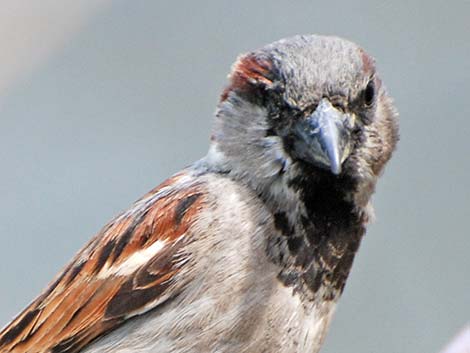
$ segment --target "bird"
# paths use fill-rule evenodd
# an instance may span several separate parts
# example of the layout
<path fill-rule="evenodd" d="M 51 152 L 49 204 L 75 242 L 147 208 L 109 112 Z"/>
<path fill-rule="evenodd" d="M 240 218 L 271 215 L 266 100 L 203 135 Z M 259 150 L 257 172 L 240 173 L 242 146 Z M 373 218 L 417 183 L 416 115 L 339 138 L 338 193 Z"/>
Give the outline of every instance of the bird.
<path fill-rule="evenodd" d="M 36 299 L 0 332 L 0 353 L 153 353 L 315 353 L 320 350 L 366 228 L 374 217 L 370 199 L 399 139 L 398 113 L 377 71 L 375 61 L 361 46 L 339 37 L 310 34 L 282 39 L 239 56 L 233 66 L 217 106 L 207 155 L 164 181 L 103 227 L 75 256 Z"/>

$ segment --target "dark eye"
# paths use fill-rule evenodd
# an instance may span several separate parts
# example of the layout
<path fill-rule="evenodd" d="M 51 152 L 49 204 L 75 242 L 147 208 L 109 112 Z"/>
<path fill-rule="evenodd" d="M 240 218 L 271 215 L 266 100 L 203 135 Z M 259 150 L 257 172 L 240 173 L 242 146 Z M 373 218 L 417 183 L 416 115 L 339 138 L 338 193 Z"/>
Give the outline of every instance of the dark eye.
<path fill-rule="evenodd" d="M 374 91 L 376 90 L 374 81 L 372 78 L 368 83 L 365 90 L 364 91 L 364 105 L 367 107 L 369 107 L 374 103 L 375 99 L 376 92 Z"/>

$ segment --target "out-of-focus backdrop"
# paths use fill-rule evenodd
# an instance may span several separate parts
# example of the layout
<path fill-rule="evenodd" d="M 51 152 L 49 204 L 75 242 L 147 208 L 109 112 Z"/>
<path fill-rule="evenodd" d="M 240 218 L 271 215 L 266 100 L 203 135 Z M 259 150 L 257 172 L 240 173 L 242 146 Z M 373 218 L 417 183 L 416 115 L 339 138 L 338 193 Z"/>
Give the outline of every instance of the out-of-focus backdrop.
<path fill-rule="evenodd" d="M 437 352 L 470 320 L 470 236 L 468 228 L 470 216 L 470 1 L 300 1 L 201 1 L 172 2 L 162 1 L 56 0 L 2 0 L 0 12 L 0 325 L 4 324 L 38 294 L 70 258 L 108 220 L 162 180 L 206 153 L 214 108 L 232 62 L 238 54 L 286 36 L 301 33 L 335 34 L 358 42 L 377 59 L 379 70 L 401 113 L 401 142 L 381 181 L 375 199 L 377 219 L 365 237 L 324 348 L 322 352 L 404 353 Z"/>

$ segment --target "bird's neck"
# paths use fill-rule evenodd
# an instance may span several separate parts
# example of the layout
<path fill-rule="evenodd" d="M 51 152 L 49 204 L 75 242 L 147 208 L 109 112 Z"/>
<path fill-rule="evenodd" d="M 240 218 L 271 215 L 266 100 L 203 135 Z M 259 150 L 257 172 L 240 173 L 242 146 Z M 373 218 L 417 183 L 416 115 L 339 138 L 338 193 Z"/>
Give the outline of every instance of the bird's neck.
<path fill-rule="evenodd" d="M 358 208 L 348 195 L 354 191 L 355 186 L 353 181 L 324 175 L 313 175 L 309 177 L 296 178 L 283 182 L 288 191 L 284 191 L 292 200 L 283 204 L 281 200 L 274 201 L 277 197 L 272 195 L 280 192 L 278 185 L 263 196 L 265 203 L 272 213 L 275 227 L 277 231 L 270 240 L 271 257 L 282 267 L 278 277 L 284 285 L 291 287 L 308 301 L 326 300 L 335 301 L 342 292 L 356 253 L 365 230 L 368 214 L 366 208 Z"/>
<path fill-rule="evenodd" d="M 211 171 L 222 174 L 245 185 L 253 191 L 262 201 L 271 214 L 274 226 L 276 231 L 268 237 L 268 256 L 280 267 L 279 279 L 285 286 L 292 287 L 294 291 L 309 301 L 326 300 L 335 301 L 342 292 L 354 258 L 365 230 L 368 216 L 368 209 L 356 204 L 353 197 L 358 187 L 354 180 L 345 177 L 339 178 L 325 172 L 299 170 L 299 166 L 291 165 L 289 169 L 271 176 L 261 175 L 249 171 L 245 173 L 236 169 L 222 153 L 215 153 L 215 148 L 204 161 Z"/>

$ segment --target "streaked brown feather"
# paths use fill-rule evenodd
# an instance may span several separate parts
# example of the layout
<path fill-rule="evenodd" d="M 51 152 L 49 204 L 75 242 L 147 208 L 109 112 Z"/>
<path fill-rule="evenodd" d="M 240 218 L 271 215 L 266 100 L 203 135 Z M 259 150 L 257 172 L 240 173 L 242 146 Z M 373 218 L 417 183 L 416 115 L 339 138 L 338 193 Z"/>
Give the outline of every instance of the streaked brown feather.
<path fill-rule="evenodd" d="M 252 53 L 250 53 L 239 58 L 235 64 L 230 75 L 230 84 L 224 90 L 221 96 L 221 101 L 225 101 L 231 91 L 248 92 L 252 92 L 256 85 L 260 85 L 268 87 L 273 84 L 272 71 L 273 65 L 271 61 L 266 58 L 258 57 Z"/>
<path fill-rule="evenodd" d="M 169 179 L 136 202 L 132 208 L 105 226 L 100 233 L 89 242 L 46 290 L 0 333 L 0 353 L 75 353 L 100 336 L 114 329 L 129 318 L 151 309 L 172 296 L 177 294 L 175 289 L 182 287 L 180 282 L 176 287 L 172 280 L 186 262 L 181 249 L 188 239 L 181 239 L 195 221 L 204 201 L 202 185 L 188 182 L 188 176 L 182 173 Z M 157 241 L 165 241 L 163 248 L 151 259 L 128 274 L 124 275 L 111 271 L 126 261 L 132 254 L 148 248 Z"/>

